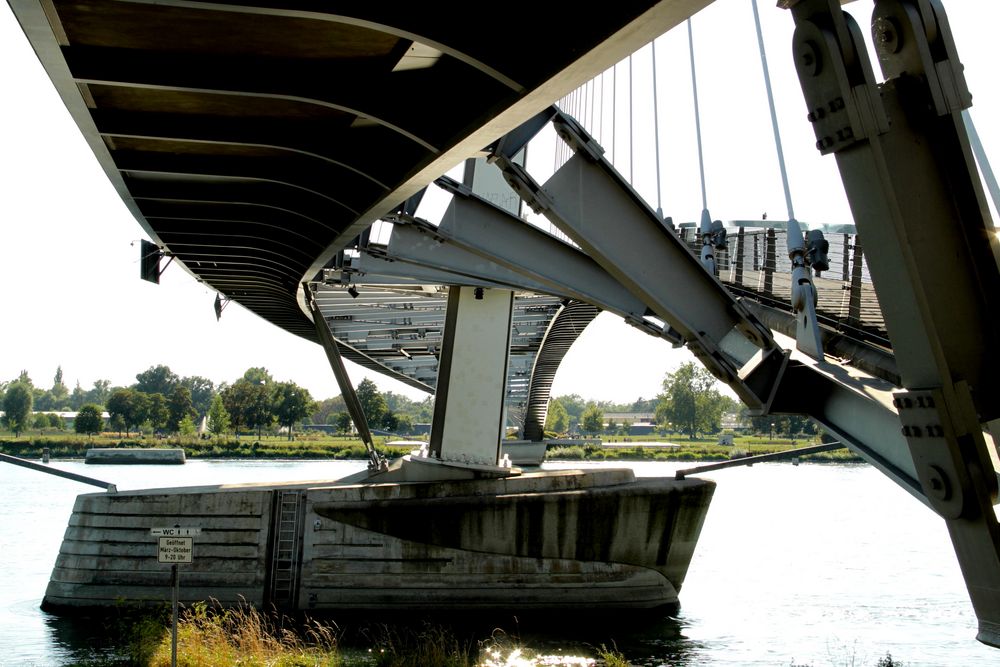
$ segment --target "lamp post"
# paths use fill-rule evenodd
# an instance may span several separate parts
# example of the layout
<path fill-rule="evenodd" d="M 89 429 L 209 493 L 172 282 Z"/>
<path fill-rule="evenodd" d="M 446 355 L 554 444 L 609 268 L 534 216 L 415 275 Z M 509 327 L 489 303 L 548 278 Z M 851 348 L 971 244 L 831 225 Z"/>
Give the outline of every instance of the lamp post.
<path fill-rule="evenodd" d="M 267 385 L 263 379 L 258 382 L 263 387 L 259 397 L 258 406 L 258 413 L 257 417 L 258 425 L 258 441 L 260 441 L 262 437 L 262 427 L 264 407 L 265 395 L 263 388 Z"/>
<path fill-rule="evenodd" d="M 770 425 L 770 435 L 769 440 L 773 442 L 774 436 L 774 431 L 775 423 L 771 422 Z"/>

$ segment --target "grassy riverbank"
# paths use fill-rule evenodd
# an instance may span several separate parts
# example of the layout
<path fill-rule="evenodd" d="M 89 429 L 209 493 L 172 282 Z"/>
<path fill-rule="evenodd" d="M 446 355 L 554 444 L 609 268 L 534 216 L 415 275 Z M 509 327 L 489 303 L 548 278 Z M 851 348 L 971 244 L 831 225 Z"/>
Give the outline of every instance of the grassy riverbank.
<path fill-rule="evenodd" d="M 274 667 L 361 667 L 444 667 L 583 666 L 624 667 L 630 663 L 611 641 L 610 649 L 606 644 L 575 646 L 568 655 L 560 648 L 557 655 L 548 655 L 504 630 L 466 627 L 418 620 L 408 623 L 363 622 L 344 626 L 328 621 L 264 613 L 249 604 L 227 610 L 201 602 L 181 610 L 177 636 L 177 664 L 182 667 L 229 667 L 233 665 L 256 665 Z M 78 664 L 90 667 L 121 667 L 127 665 L 166 667 L 171 664 L 170 610 L 166 605 L 155 608 L 122 606 L 115 619 L 108 619 L 108 647 L 116 656 Z"/>
<path fill-rule="evenodd" d="M 120 437 L 116 434 L 104 434 L 88 437 L 62 432 L 23 434 L 15 439 L 11 433 L 0 433 L 0 453 L 31 459 L 40 459 L 47 448 L 52 459 L 82 459 L 90 448 L 168 447 L 185 449 L 186 458 L 235 459 L 366 459 L 364 444 L 356 438 L 310 433 L 296 436 L 292 441 L 283 436 L 264 436 L 258 440 L 255 436 L 198 438 Z M 731 446 L 719 445 L 715 439 L 689 440 L 685 438 L 670 441 L 672 446 L 663 446 L 663 436 L 647 436 L 626 439 L 616 438 L 603 443 L 595 440 L 592 444 L 550 447 L 546 460 L 593 461 L 615 460 L 630 461 L 717 461 L 783 451 L 816 443 L 812 441 L 762 438 L 758 437 L 738 437 Z M 826 462 L 845 462 L 862 460 L 847 450 L 843 449 L 806 456 L 803 460 Z M 387 447 L 388 437 L 377 437 L 375 443 L 378 450 L 390 459 L 410 452 L 411 447 Z"/>

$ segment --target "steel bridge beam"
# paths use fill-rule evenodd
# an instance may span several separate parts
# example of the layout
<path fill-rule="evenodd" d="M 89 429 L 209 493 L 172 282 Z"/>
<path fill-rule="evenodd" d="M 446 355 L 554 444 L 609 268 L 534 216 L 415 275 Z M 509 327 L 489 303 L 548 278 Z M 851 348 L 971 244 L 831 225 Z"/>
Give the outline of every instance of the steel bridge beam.
<path fill-rule="evenodd" d="M 677 332 L 652 323 L 644 318 L 651 310 L 617 281 L 595 261 L 580 251 L 474 194 L 467 188 L 447 178 L 442 178 L 435 182 L 454 195 L 436 231 L 437 237 L 545 285 L 548 291 L 590 304 L 620 316 L 627 322 L 650 334 L 663 337 L 676 343 L 680 340 Z"/>
<path fill-rule="evenodd" d="M 823 154 L 834 154 L 865 250 L 904 389 L 894 394 L 902 431 L 919 481 L 932 507 L 946 521 L 979 623 L 979 640 L 1000 647 L 1000 529 L 992 505 L 997 493 L 996 452 L 983 437 L 984 422 L 998 417 L 1000 403 L 995 380 L 1000 358 L 996 343 L 1000 335 L 1000 252 L 960 112 L 972 103 L 943 7 L 937 0 L 877 1 L 872 21 L 873 36 L 886 82 L 876 85 L 859 27 L 834 0 L 804 0 L 792 4 L 796 66 L 819 149 Z"/>
<path fill-rule="evenodd" d="M 678 237 L 603 157 L 603 151 L 574 120 L 557 111 L 552 118 L 557 131 L 576 153 L 542 187 L 507 155 L 492 155 L 513 188 L 538 213 L 543 214 L 620 284 L 678 332 L 691 350 L 711 372 L 734 388 L 742 400 L 753 409 L 767 410 L 775 372 L 782 366 L 784 353 L 776 347 L 769 330 L 757 321 L 705 268 Z"/>
<path fill-rule="evenodd" d="M 783 344 L 740 304 L 602 156 L 603 152 L 576 122 L 559 112 L 553 116 L 559 133 L 576 153 L 541 187 L 527 172 L 500 154 L 493 157 L 522 197 L 588 253 L 612 276 L 684 337 L 689 348 L 715 374 L 730 385 L 750 408 L 758 412 L 808 414 L 923 503 L 932 504 L 920 483 L 893 405 L 893 386 L 833 360 L 817 361 L 794 352 L 795 341 L 782 338 Z"/>

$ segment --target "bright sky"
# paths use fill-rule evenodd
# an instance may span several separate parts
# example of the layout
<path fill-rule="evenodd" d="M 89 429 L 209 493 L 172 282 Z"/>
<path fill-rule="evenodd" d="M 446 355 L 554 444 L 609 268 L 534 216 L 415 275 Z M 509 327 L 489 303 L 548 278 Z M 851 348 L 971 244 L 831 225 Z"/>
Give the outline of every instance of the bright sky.
<path fill-rule="evenodd" d="M 11 380 L 25 368 L 38 386 L 49 387 L 58 365 L 71 389 L 78 380 L 85 389 L 101 378 L 125 386 L 151 365 L 165 364 L 180 375 L 203 375 L 217 383 L 236 379 L 250 366 L 265 366 L 277 380 L 293 380 L 321 399 L 339 393 L 322 349 L 274 326 L 232 303 L 217 323 L 213 309 L 215 293 L 172 264 L 158 286 L 139 280 L 138 241 L 144 234 L 115 192 L 54 91 L 6 3 L 0 9 L 0 168 L 0 380 Z M 786 218 L 750 4 L 745 0 L 719 0 L 693 19 L 708 206 L 714 219 L 752 219 L 767 210 L 770 219 Z M 792 18 L 771 0 L 758 2 L 797 219 L 811 224 L 852 222 L 832 157 L 818 156 L 790 56 Z M 567 356 L 553 386 L 553 395 L 573 393 L 600 400 L 628 401 L 657 394 L 664 374 L 693 357 L 603 314 L 591 325 Z M 701 208 L 686 25 L 656 40 L 662 209 L 677 222 L 698 220 Z M 1000 92 L 992 70 L 1000 60 L 1000 44 L 995 36 L 1000 7 L 995 2 L 945 1 L 975 105 L 971 111 L 988 154 L 1000 152 Z M 635 186 L 655 209 L 657 202 L 652 114 L 651 51 L 648 46 L 634 55 Z M 612 86 L 618 89 L 614 146 L 611 139 L 611 101 L 582 113 L 623 174 L 628 175 L 628 63 L 606 73 L 593 89 L 610 101 Z M 420 398 L 422 394 L 378 375 L 371 377 L 381 388 Z M 862 0 L 848 6 L 865 31 L 871 4 Z M 358 366 L 348 368 L 355 384 L 368 375 Z M 544 179 L 544 165 L 532 170 Z"/>

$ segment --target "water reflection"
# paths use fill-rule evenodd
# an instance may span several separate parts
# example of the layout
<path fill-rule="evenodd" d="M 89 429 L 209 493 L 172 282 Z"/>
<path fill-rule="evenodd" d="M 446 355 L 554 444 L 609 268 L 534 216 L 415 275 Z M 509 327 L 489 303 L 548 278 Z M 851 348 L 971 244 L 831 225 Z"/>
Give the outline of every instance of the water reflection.
<path fill-rule="evenodd" d="M 594 655 L 596 649 L 603 647 L 616 650 L 628 658 L 629 663 L 637 667 L 668 664 L 679 666 L 705 664 L 701 658 L 704 647 L 700 641 L 692 641 L 685 633 L 687 622 L 676 615 L 651 613 L 636 613 L 623 615 L 619 612 L 609 612 L 605 619 L 590 622 L 542 626 L 522 631 L 521 636 L 524 644 L 541 653 L 556 655 L 572 652 Z"/>
<path fill-rule="evenodd" d="M 48 637 L 49 655 L 63 665 L 102 663 L 111 664 L 126 660 L 130 622 L 116 615 L 60 617 L 41 611 Z"/>
<path fill-rule="evenodd" d="M 594 655 L 601 645 L 621 651 L 633 665 L 852 664 L 873 664 L 888 653 L 906 665 L 996 664 L 1000 653 L 975 641 L 976 620 L 943 522 L 869 466 L 769 464 L 712 473 L 718 488 L 680 596 L 684 607 L 669 614 L 623 617 L 619 612 L 596 613 L 597 622 L 588 624 L 560 613 L 533 620 L 529 615 L 496 619 L 476 626 L 468 636 L 476 642 L 489 639 L 497 627 L 540 660 Z M 38 609 L 77 494 L 90 491 L 72 482 L 44 477 L 21 468 L 0 466 L 0 510 L 4 517 L 0 548 L 7 558 L 0 586 L 0 663 L 6 665 L 62 665 L 112 659 L 122 639 L 121 628 L 100 618 L 56 619 Z M 191 462 L 175 470 L 144 466 L 95 474 L 127 488 L 290 479 L 338 478 L 364 467 L 364 462 Z M 639 474 L 669 475 L 679 464 L 646 462 L 633 465 Z M 589 464 L 571 462 L 545 467 L 623 467 L 629 463 Z M 59 467 L 93 475 L 82 463 L 58 462 Z"/>

